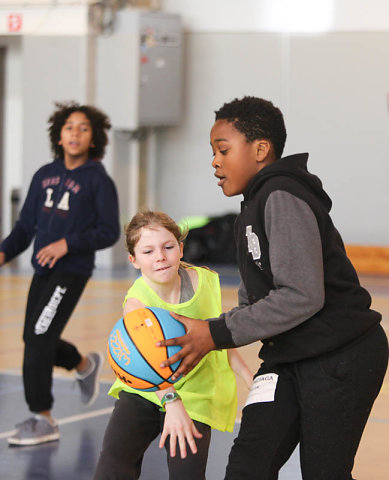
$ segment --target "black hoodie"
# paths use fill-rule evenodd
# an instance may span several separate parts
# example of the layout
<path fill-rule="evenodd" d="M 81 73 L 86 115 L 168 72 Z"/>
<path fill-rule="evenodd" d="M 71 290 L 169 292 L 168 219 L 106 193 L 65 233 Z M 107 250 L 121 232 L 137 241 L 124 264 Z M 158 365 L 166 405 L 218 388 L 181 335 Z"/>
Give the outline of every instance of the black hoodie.
<path fill-rule="evenodd" d="M 262 169 L 251 181 L 245 191 L 240 214 L 236 220 L 235 231 L 239 266 L 242 282 L 239 294 L 240 306 L 210 322 L 211 333 L 217 348 L 238 346 L 261 340 L 263 345 L 259 356 L 270 366 L 317 356 L 343 346 L 357 339 L 377 325 L 382 315 L 370 309 L 371 298 L 367 291 L 360 286 L 356 272 L 346 254 L 342 240 L 329 215 L 331 200 L 322 188 L 321 180 L 307 171 L 308 154 L 298 154 L 283 158 Z"/>
<path fill-rule="evenodd" d="M 10 234 L 0 245 L 0 250 L 5 253 L 6 261 L 10 261 L 27 248 L 35 236 L 34 248 L 31 261 L 36 273 L 41 275 L 49 272 L 49 268 L 40 266 L 36 259 L 36 253 L 45 246 L 62 238 L 66 239 L 69 253 L 57 261 L 53 268 L 78 274 L 89 276 L 94 268 L 95 251 L 113 245 L 118 239 L 120 232 L 117 191 L 114 184 L 100 161 L 90 160 L 77 168 L 70 170 L 65 169 L 64 160 L 60 158 L 41 167 L 34 175 L 19 218 Z"/>

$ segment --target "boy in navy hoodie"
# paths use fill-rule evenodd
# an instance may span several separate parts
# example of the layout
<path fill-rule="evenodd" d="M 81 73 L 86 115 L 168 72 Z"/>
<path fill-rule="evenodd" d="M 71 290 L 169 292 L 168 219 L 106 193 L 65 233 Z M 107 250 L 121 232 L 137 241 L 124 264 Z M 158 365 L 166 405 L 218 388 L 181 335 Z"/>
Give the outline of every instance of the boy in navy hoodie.
<path fill-rule="evenodd" d="M 330 218 L 331 200 L 322 188 L 321 180 L 307 171 L 308 154 L 304 153 L 281 158 L 286 138 L 286 131 L 282 113 L 270 102 L 254 97 L 245 97 L 226 104 L 216 112 L 216 120 L 211 131 L 211 144 L 214 156 L 212 163 L 218 183 L 226 196 L 243 195 L 240 214 L 235 225 L 238 263 L 242 280 L 239 292 L 239 307 L 207 322 L 178 317 L 187 326 L 188 335 L 160 343 L 164 345 L 182 344 L 182 350 L 167 361 L 166 365 L 184 358 L 175 375 L 186 374 L 211 349 L 232 348 L 261 340 L 263 345 L 258 355 L 262 361 L 243 411 L 240 431 L 232 448 L 225 478 L 229 480 L 274 480 L 299 442 L 302 477 L 308 480 L 351 480 L 354 458 L 372 406 L 382 384 L 388 361 L 388 341 L 380 323 L 382 315 L 370 309 L 371 297 L 360 285 L 357 275 L 345 252 L 342 240 Z"/>
<path fill-rule="evenodd" d="M 19 218 L 10 234 L 0 245 L 0 266 L 14 258 L 28 247 L 35 236 L 32 260 L 34 271 L 27 302 L 23 336 L 24 344 L 23 378 L 26 402 L 33 416 L 17 426 L 17 432 L 8 439 L 10 445 L 34 445 L 59 439 L 58 427 L 51 414 L 53 399 L 51 390 L 53 366 L 58 366 L 70 370 L 75 369 L 83 403 L 90 406 L 98 394 L 98 376 L 104 357 L 98 352 L 83 357 L 75 346 L 60 338 L 63 330 L 85 287 L 94 267 L 95 251 L 112 246 L 119 238 L 118 202 L 116 188 L 100 161 L 104 155 L 108 139 L 106 131 L 111 127 L 108 117 L 95 107 L 74 103 L 56 104 L 57 109 L 49 119 L 49 133 L 54 161 L 41 167 L 34 175 Z"/>

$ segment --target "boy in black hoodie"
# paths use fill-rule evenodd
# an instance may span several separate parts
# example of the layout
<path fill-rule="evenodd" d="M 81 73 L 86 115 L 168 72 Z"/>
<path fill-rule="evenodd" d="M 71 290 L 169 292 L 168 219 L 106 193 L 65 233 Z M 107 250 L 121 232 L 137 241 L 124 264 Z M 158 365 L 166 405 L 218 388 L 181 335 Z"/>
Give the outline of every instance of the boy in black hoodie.
<path fill-rule="evenodd" d="M 0 245 L 0 266 L 14 258 L 28 247 L 35 236 L 32 263 L 35 271 L 28 296 L 23 337 L 24 343 L 23 379 L 26 401 L 33 416 L 17 426 L 17 431 L 8 440 L 10 445 L 34 445 L 59 439 L 58 427 L 51 414 L 53 399 L 51 391 L 53 366 L 57 366 L 76 371 L 76 377 L 81 390 L 81 399 L 86 406 L 92 404 L 98 393 L 98 376 L 103 360 L 102 354 L 95 352 L 83 357 L 75 346 L 60 338 L 63 330 L 83 291 L 94 267 L 95 251 L 112 246 L 119 238 L 118 202 L 116 188 L 100 161 L 104 154 L 108 139 L 106 131 L 110 128 L 109 119 L 104 113 L 91 106 L 70 103 L 56 105 L 57 109 L 49 119 L 49 131 L 52 150 L 55 156 L 54 161 L 41 167 L 34 175 L 19 218 L 10 234 Z"/>
<path fill-rule="evenodd" d="M 188 334 L 160 345 L 182 344 L 182 350 L 167 361 L 167 365 L 184 358 L 175 376 L 187 373 L 208 351 L 219 348 L 233 348 L 261 340 L 263 344 L 259 356 L 262 361 L 243 411 L 241 427 L 231 452 L 225 478 L 229 480 L 274 480 L 299 442 L 302 477 L 307 480 L 351 480 L 354 458 L 373 403 L 380 390 L 388 363 L 388 341 L 380 323 L 382 315 L 370 309 L 371 297 L 360 285 L 357 275 L 345 252 L 342 240 L 329 215 L 331 200 L 323 190 L 320 180 L 307 171 L 308 153 L 281 158 L 286 138 L 286 131 L 282 114 L 271 102 L 252 96 L 226 103 L 216 114 L 216 120 L 211 132 L 211 144 L 214 155 L 212 164 L 225 196 L 244 195 L 240 212 L 235 225 L 238 261 L 242 282 L 239 292 L 239 307 L 206 322 L 176 316 L 186 325 Z"/>

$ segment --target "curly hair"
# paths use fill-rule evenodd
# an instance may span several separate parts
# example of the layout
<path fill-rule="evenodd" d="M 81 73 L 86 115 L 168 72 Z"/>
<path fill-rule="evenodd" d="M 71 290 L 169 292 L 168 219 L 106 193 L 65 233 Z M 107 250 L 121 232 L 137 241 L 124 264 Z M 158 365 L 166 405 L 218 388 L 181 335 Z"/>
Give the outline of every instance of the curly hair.
<path fill-rule="evenodd" d="M 62 103 L 55 102 L 57 109 L 48 120 L 49 125 L 48 129 L 52 152 L 57 157 L 63 157 L 64 154 L 62 146 L 58 144 L 60 140 L 62 128 L 69 116 L 75 112 L 80 112 L 85 114 L 91 124 L 92 132 L 92 142 L 94 146 L 90 148 L 90 157 L 97 159 L 102 159 L 105 153 L 105 148 L 108 142 L 107 130 L 111 129 L 111 124 L 107 115 L 95 107 L 87 105 L 81 105 L 73 101 Z"/>
<path fill-rule="evenodd" d="M 273 145 L 276 157 L 281 158 L 284 148 L 287 134 L 282 112 L 269 101 L 259 98 L 251 96 L 246 96 L 241 99 L 235 99 L 229 103 L 225 103 L 219 110 L 215 111 L 215 120 L 226 120 L 234 125 L 235 128 L 245 136 L 248 143 L 258 140 L 265 139 L 270 141 Z"/>

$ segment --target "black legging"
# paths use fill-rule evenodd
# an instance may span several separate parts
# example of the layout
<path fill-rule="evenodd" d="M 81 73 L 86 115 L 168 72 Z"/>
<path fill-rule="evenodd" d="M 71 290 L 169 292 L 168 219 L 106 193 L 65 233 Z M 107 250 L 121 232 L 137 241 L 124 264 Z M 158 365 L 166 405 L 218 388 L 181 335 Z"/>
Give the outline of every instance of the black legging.
<path fill-rule="evenodd" d="M 143 457 L 146 450 L 151 443 L 162 431 L 165 414 L 159 410 L 157 405 L 136 394 L 121 392 L 115 406 L 104 436 L 102 450 L 95 474 L 94 480 L 136 480 L 140 476 Z M 169 455 L 169 437 L 165 443 L 170 480 L 204 480 L 211 434 L 211 428 L 207 425 L 194 421 L 196 427 L 202 434 L 202 439 L 195 439 L 198 452 L 194 455 L 188 447 L 187 452 L 187 457 L 182 460 L 178 449 L 174 458 Z"/>
<path fill-rule="evenodd" d="M 38 412 L 51 409 L 53 402 L 51 390 L 52 384 L 52 372 L 54 365 L 70 370 L 74 369 L 80 362 L 82 358 L 75 346 L 59 338 L 83 291 L 89 277 L 56 271 L 44 276 L 34 275 L 30 288 L 27 303 L 23 338 L 25 343 L 23 369 L 24 390 L 27 403 L 31 412 Z"/>

